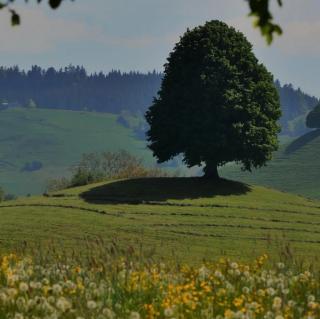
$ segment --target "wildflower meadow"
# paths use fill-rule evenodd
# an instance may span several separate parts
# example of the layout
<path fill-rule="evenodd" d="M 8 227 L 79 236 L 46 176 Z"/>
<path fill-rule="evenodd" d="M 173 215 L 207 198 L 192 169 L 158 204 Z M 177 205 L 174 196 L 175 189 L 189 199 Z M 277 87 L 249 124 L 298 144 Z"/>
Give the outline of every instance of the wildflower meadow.
<path fill-rule="evenodd" d="M 53 319 L 60 318 L 80 319 L 97 318 L 101 319 L 128 318 L 132 319 L 151 318 L 264 318 L 268 319 L 297 318 L 320 318 L 320 285 L 319 274 L 311 271 L 291 271 L 283 262 L 270 266 L 267 255 L 263 255 L 250 263 L 238 263 L 225 259 L 196 266 L 186 264 L 155 262 L 130 258 L 98 259 L 91 259 L 90 263 L 81 263 L 78 259 L 60 257 L 55 259 L 35 258 L 10 254 L 0 257 L 0 318 L 24 319 L 39 318 Z"/>

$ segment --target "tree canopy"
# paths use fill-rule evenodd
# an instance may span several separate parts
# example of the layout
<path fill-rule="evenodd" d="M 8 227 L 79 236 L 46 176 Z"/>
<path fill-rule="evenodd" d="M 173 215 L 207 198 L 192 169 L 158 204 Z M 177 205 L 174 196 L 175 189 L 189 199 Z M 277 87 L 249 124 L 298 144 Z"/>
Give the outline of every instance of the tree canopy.
<path fill-rule="evenodd" d="M 242 163 L 243 169 L 250 170 L 254 167 L 263 166 L 272 156 L 272 152 L 276 150 L 278 145 L 277 136 L 279 129 L 277 121 L 281 115 L 279 97 L 273 82 L 273 78 L 263 65 L 258 62 L 252 51 L 252 47 L 243 34 L 219 21 L 211 21 L 184 34 L 170 54 L 167 62 L 160 91 L 145 116 L 151 128 L 147 133 L 150 148 L 160 163 L 171 159 L 177 155 L 182 153 L 184 162 L 190 167 L 205 164 L 205 175 L 209 177 L 217 177 L 217 167 L 232 161 Z"/>
<path fill-rule="evenodd" d="M 320 128 L 320 104 L 319 104 L 310 112 L 309 112 L 306 118 L 306 126 L 309 128 Z"/>
<path fill-rule="evenodd" d="M 273 17 L 270 10 L 270 6 L 271 0 L 244 0 L 248 2 L 250 11 L 249 15 L 255 17 L 255 26 L 258 27 L 268 43 L 271 43 L 275 34 L 282 35 L 282 30 L 280 26 L 273 22 Z M 20 17 L 18 13 L 11 6 L 16 0 L 8 0 L 6 1 L 0 1 L 0 9 L 7 9 L 11 14 L 11 21 L 12 25 L 20 25 Z M 56 9 L 60 7 L 61 3 L 66 0 L 48 0 L 48 4 L 52 9 Z M 282 7 L 282 0 L 277 0 L 278 5 Z M 37 3 L 41 3 L 43 0 L 37 0 Z M 28 3 L 28 0 L 24 1 Z"/>

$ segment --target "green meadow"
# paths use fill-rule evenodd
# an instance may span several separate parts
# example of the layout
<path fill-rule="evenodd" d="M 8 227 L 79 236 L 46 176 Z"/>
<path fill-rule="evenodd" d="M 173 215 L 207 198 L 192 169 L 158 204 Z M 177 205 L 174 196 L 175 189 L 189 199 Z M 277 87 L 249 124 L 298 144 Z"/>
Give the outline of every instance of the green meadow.
<path fill-rule="evenodd" d="M 283 191 L 290 192 L 317 199 L 320 199 L 320 188 L 319 184 L 320 174 L 320 130 L 314 130 L 292 141 L 281 146 L 279 150 L 275 153 L 272 161 L 268 162 L 266 166 L 250 172 L 243 172 L 238 166 L 231 164 L 226 166 L 221 169 L 221 174 L 225 177 L 242 181 L 248 183 L 262 185 L 278 189 Z"/>
<path fill-rule="evenodd" d="M 125 128 L 117 123 L 117 115 L 102 113 L 59 110 L 13 108 L 8 110 L 0 111 L 0 176 L 1 186 L 9 193 L 14 193 L 19 195 L 34 194 L 40 194 L 44 192 L 48 179 L 70 175 L 71 166 L 78 162 L 83 153 L 101 151 L 113 151 L 126 148 L 131 154 L 142 156 L 147 164 L 152 162 L 152 154 L 146 150 L 145 143 L 136 139 L 131 128 Z M 41 169 L 34 171 L 22 171 L 25 164 L 35 161 L 42 163 Z"/>
<path fill-rule="evenodd" d="M 146 249 L 149 253 L 164 257 L 175 257 L 180 260 L 194 261 L 202 258 L 215 259 L 222 255 L 238 259 L 249 259 L 264 253 L 276 255 L 283 249 L 293 249 L 297 257 L 312 257 L 320 252 L 320 202 L 262 187 L 224 180 L 218 183 L 199 178 L 145 178 L 113 181 L 70 189 L 42 196 L 37 196 L 0 203 L 0 216 L 1 250 L 8 251 L 24 242 L 29 245 L 61 243 L 64 249 L 82 250 L 88 242 L 99 240 L 108 242 L 115 240 L 120 246 Z"/>

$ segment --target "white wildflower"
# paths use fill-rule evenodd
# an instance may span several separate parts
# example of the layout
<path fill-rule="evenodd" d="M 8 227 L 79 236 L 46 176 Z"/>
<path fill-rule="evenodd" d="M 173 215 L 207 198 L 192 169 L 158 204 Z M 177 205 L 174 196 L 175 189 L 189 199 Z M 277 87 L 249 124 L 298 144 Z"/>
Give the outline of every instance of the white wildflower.
<path fill-rule="evenodd" d="M 7 299 L 8 299 L 6 294 L 2 292 L 0 294 L 0 302 L 5 303 L 6 303 Z"/>
<path fill-rule="evenodd" d="M 223 274 L 219 271 L 217 269 L 214 274 L 215 277 L 220 279 L 223 280 L 224 278 Z"/>
<path fill-rule="evenodd" d="M 13 288 L 9 288 L 8 290 L 7 288 L 7 293 L 9 297 L 10 298 L 14 298 L 18 293 L 17 289 Z"/>
<path fill-rule="evenodd" d="M 59 284 L 55 284 L 52 286 L 52 290 L 55 295 L 58 295 L 62 293 L 62 288 Z"/>
<path fill-rule="evenodd" d="M 199 270 L 199 276 L 200 280 L 205 280 L 210 274 L 210 273 L 209 269 L 204 266 L 202 266 Z"/>
<path fill-rule="evenodd" d="M 131 312 L 129 318 L 132 319 L 140 319 L 140 314 L 137 312 Z"/>
<path fill-rule="evenodd" d="M 27 283 L 21 282 L 19 285 L 19 290 L 24 293 L 28 291 L 29 287 Z"/>
<path fill-rule="evenodd" d="M 231 268 L 236 269 L 238 268 L 238 264 L 236 262 L 232 262 L 230 265 Z"/>
<path fill-rule="evenodd" d="M 115 315 L 113 311 L 108 308 L 104 308 L 102 312 L 104 316 L 108 319 L 114 319 L 115 317 Z"/>
<path fill-rule="evenodd" d="M 268 288 L 267 289 L 267 293 L 271 296 L 275 295 L 275 291 L 274 288 L 270 287 Z"/>
<path fill-rule="evenodd" d="M 19 297 L 18 299 L 17 297 L 16 303 L 17 307 L 20 311 L 24 310 L 26 306 L 26 302 L 24 298 L 23 297 Z"/>
<path fill-rule="evenodd" d="M 91 300 L 90 299 L 87 303 L 88 310 L 89 309 L 93 309 L 97 308 L 97 305 L 95 301 Z"/>
<path fill-rule="evenodd" d="M 44 278 L 42 281 L 43 285 L 49 285 L 50 282 L 49 281 L 47 278 Z"/>
<path fill-rule="evenodd" d="M 165 318 L 166 317 L 172 317 L 174 314 L 174 312 L 172 308 L 166 308 L 164 311 Z"/>
<path fill-rule="evenodd" d="M 70 309 L 71 309 L 72 306 L 70 302 L 65 298 L 64 297 L 60 297 L 57 301 L 56 303 L 56 307 L 63 312 L 65 312 Z"/>
<path fill-rule="evenodd" d="M 244 294 L 248 294 L 250 291 L 251 290 L 247 287 L 243 287 L 242 290 L 242 291 Z"/>
<path fill-rule="evenodd" d="M 90 282 L 89 287 L 91 289 L 96 289 L 97 286 L 96 283 L 92 282 Z"/>
<path fill-rule="evenodd" d="M 279 297 L 275 297 L 273 301 L 273 309 L 278 310 L 281 308 L 282 304 L 282 299 Z"/>

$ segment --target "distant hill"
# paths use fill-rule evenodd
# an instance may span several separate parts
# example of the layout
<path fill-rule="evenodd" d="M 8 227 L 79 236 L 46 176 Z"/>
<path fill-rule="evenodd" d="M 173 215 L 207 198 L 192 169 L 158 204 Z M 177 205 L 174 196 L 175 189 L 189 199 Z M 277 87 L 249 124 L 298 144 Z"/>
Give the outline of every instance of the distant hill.
<path fill-rule="evenodd" d="M 53 68 L 43 69 L 34 65 L 30 71 L 22 71 L 17 67 L 8 68 L 0 67 L 0 109 L 12 106 L 28 107 L 35 106 L 43 108 L 92 111 L 119 114 L 123 111 L 143 114 L 151 104 L 160 87 L 162 74 L 154 71 L 147 73 L 134 72 L 122 73 L 118 71 L 112 71 L 108 73 L 101 73 L 88 74 L 83 67 L 71 65 L 62 69 L 57 70 Z M 308 131 L 305 125 L 306 114 L 319 102 L 317 98 L 310 96 L 299 89 L 295 89 L 291 84 L 281 85 L 279 81 L 274 82 L 280 94 L 283 115 L 280 122 L 282 126 L 281 135 L 296 137 Z"/>
<path fill-rule="evenodd" d="M 251 173 L 247 172 L 242 172 L 237 165 L 231 164 L 226 166 L 221 169 L 221 175 L 244 182 L 272 187 L 281 190 L 303 195 L 314 198 L 320 199 L 320 130 L 313 130 L 287 144 L 282 146 L 280 150 L 276 152 L 272 161 L 268 163 L 266 167 L 255 170 Z"/>
<path fill-rule="evenodd" d="M 146 163 L 152 163 L 152 154 L 146 150 L 146 142 L 136 139 L 135 132 L 129 127 L 125 127 L 117 122 L 118 117 L 114 114 L 59 110 L 13 108 L 6 110 L 0 111 L 0 186 L 4 188 L 6 192 L 24 195 L 28 193 L 43 193 L 47 179 L 69 175 L 71 166 L 78 162 L 83 153 L 88 152 L 124 149 L 145 159 Z M 134 122 L 135 118 L 126 117 Z"/>
<path fill-rule="evenodd" d="M 280 122 L 282 129 L 281 135 L 293 136 L 294 137 L 299 136 L 309 131 L 305 124 L 305 119 L 307 114 L 319 103 L 319 99 L 313 96 L 311 96 L 303 92 L 300 88 L 296 89 L 290 84 L 281 85 L 279 81 L 276 81 L 275 84 L 278 90 L 280 97 L 281 102 L 282 116 Z"/>

